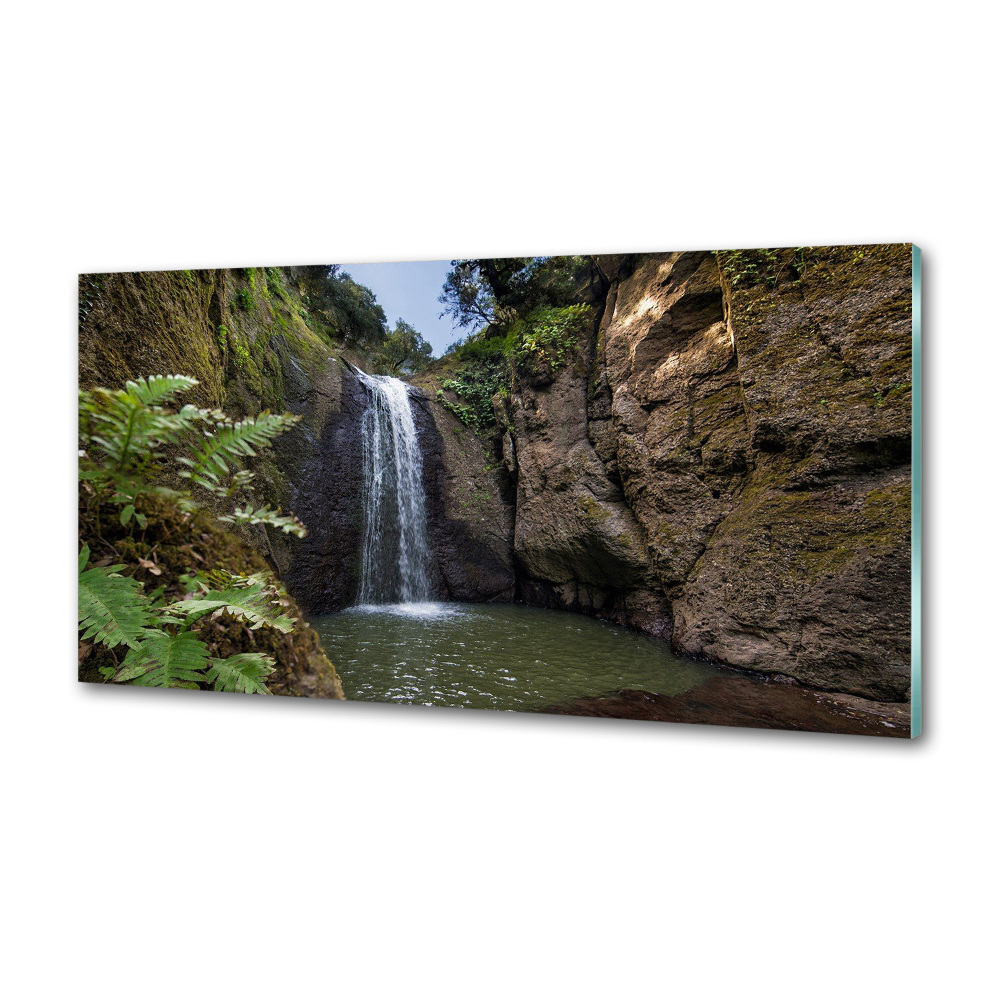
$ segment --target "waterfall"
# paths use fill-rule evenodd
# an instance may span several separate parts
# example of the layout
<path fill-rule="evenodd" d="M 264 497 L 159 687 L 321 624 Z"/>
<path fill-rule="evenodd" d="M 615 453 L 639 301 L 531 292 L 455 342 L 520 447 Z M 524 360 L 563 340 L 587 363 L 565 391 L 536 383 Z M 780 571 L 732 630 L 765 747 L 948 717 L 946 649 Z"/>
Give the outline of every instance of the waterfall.
<path fill-rule="evenodd" d="M 364 461 L 364 497 L 365 521 L 359 601 L 362 605 L 427 602 L 434 598 L 430 574 L 432 558 L 428 534 L 422 473 L 422 460 L 406 384 L 397 378 L 357 373 L 369 393 L 369 401 L 362 422 Z"/>

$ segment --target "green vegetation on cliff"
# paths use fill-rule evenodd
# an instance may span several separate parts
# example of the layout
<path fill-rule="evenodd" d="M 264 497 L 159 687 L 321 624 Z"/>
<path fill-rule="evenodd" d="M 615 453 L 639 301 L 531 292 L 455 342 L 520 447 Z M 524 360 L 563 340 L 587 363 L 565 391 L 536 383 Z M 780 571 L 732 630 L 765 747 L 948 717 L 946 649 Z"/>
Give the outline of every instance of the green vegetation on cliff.
<path fill-rule="evenodd" d="M 80 381 L 82 386 L 119 385 L 152 371 L 186 371 L 199 381 L 192 397 L 199 405 L 224 408 L 241 413 L 284 409 L 291 382 L 316 375 L 336 352 L 367 371 L 387 373 L 417 372 L 430 358 L 430 349 L 418 331 L 402 321 L 391 329 L 373 292 L 333 265 L 92 274 L 80 276 Z"/>
<path fill-rule="evenodd" d="M 445 314 L 451 316 L 457 325 L 474 330 L 463 340 L 452 345 L 444 359 L 432 365 L 429 374 L 437 376 L 437 398 L 453 415 L 480 433 L 496 426 L 493 397 L 507 395 L 518 378 L 548 380 L 570 359 L 592 331 L 596 313 L 590 303 L 601 278 L 591 257 L 541 257 L 537 258 L 493 258 L 455 261 L 440 298 Z"/>
<path fill-rule="evenodd" d="M 287 598 L 267 571 L 247 574 L 218 567 L 207 573 L 186 567 L 183 574 L 165 576 L 156 560 L 157 542 L 170 522 L 194 523 L 206 502 L 225 511 L 217 520 L 232 525 L 265 524 L 302 537 L 306 528 L 293 516 L 245 501 L 234 504 L 250 488 L 254 475 L 243 465 L 298 419 L 287 414 L 232 420 L 219 411 L 188 405 L 176 409 L 175 398 L 198 385 L 194 378 L 177 375 L 140 378 L 119 390 L 97 388 L 80 392 L 80 486 L 79 625 L 81 632 L 81 661 L 100 645 L 93 667 L 105 681 L 163 687 L 201 687 L 267 694 L 266 678 L 275 671 L 274 657 L 249 648 L 224 657 L 212 655 L 198 624 L 206 617 L 226 616 L 255 630 L 265 626 L 289 634 L 295 621 L 283 612 Z M 147 570 L 161 584 L 148 594 L 136 574 Z M 166 592 L 180 588 L 183 596 L 171 600 Z M 91 545 L 102 550 L 92 564 Z M 120 646 L 126 652 L 120 662 L 115 652 Z"/>

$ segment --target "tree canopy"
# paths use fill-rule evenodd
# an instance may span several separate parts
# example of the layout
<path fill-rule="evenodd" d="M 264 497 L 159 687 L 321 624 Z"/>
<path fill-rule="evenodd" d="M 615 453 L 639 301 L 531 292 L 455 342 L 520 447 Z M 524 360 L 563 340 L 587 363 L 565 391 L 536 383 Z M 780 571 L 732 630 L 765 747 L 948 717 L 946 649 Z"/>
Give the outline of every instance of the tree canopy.
<path fill-rule="evenodd" d="M 310 311 L 321 313 L 348 346 L 371 350 L 380 347 L 388 334 L 387 319 L 372 290 L 353 280 L 349 273 L 342 271 L 339 265 L 317 265 L 296 268 L 295 272 Z"/>
<path fill-rule="evenodd" d="M 464 259 L 454 261 L 438 300 L 444 307 L 441 316 L 450 316 L 455 326 L 474 333 L 491 326 L 506 330 L 518 318 L 540 307 L 561 307 L 588 299 L 589 288 L 598 279 L 592 258 L 581 256 L 555 256 Z"/>
<path fill-rule="evenodd" d="M 386 337 L 382 345 L 375 354 L 375 362 L 382 374 L 398 376 L 413 373 L 425 367 L 432 358 L 433 348 L 412 325 L 399 318 L 394 328 Z"/>

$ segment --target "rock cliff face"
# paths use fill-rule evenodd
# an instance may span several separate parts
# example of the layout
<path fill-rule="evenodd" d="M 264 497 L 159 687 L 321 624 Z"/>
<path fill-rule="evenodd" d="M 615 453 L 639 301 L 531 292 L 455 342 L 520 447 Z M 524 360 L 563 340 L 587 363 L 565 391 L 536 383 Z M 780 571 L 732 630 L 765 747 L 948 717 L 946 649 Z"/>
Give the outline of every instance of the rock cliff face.
<path fill-rule="evenodd" d="M 887 699 L 905 699 L 909 685 L 909 595 L 911 249 L 899 245 L 778 251 L 658 254 L 601 258 L 608 286 L 599 326 L 564 368 L 537 376 L 522 372 L 503 410 L 508 427 L 502 444 L 514 496 L 512 543 L 518 597 L 536 603 L 589 612 L 671 639 L 676 650 L 748 669 L 787 676 L 816 687 Z M 503 501 L 503 489 L 474 478 L 494 508 Z M 453 519 L 480 540 L 483 526 L 458 510 Z M 502 518 L 488 519 L 497 544 Z"/>
<path fill-rule="evenodd" d="M 429 532 L 441 573 L 440 596 L 455 601 L 513 601 L 516 595 L 513 544 L 514 509 L 507 476 L 485 442 L 438 403 L 432 403 L 425 390 L 415 397 L 415 418 L 423 456 Z"/>
<path fill-rule="evenodd" d="M 569 363 L 557 371 L 523 372 L 505 408 L 509 439 L 505 457 L 507 468 L 516 483 L 516 515 L 513 544 L 519 571 L 519 594 L 531 603 L 599 614 L 657 635 L 669 636 L 669 605 L 658 584 L 642 524 L 623 492 L 621 479 L 609 473 L 597 450 L 602 439 L 589 436 L 588 405 L 588 380 L 593 363 L 594 337 L 578 344 Z"/>
<path fill-rule="evenodd" d="M 340 357 L 327 358 L 327 364 L 300 382 L 300 391 L 286 397 L 287 409 L 305 416 L 286 441 L 278 440 L 274 460 L 289 484 L 291 507 L 310 529 L 304 540 L 282 540 L 272 549 L 280 574 L 296 597 L 311 613 L 324 613 L 350 604 L 355 600 L 360 572 L 360 554 L 364 525 L 361 503 L 363 468 L 361 422 L 367 403 L 366 391 L 350 367 Z"/>

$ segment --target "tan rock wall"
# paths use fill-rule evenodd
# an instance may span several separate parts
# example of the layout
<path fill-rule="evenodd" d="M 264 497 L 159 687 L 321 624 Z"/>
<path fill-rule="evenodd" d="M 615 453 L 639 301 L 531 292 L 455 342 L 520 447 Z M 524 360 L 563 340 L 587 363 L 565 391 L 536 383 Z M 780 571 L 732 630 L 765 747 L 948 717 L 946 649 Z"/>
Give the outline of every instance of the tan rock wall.
<path fill-rule="evenodd" d="M 734 253 L 673 253 L 604 260 L 610 286 L 603 318 L 591 344 L 549 384 L 521 383 L 508 404 L 518 485 L 514 540 L 521 592 L 529 599 L 601 614 L 672 639 L 678 651 L 768 673 L 783 674 L 818 687 L 886 698 L 904 698 L 909 684 L 909 609 L 910 247 L 904 245 Z"/>

